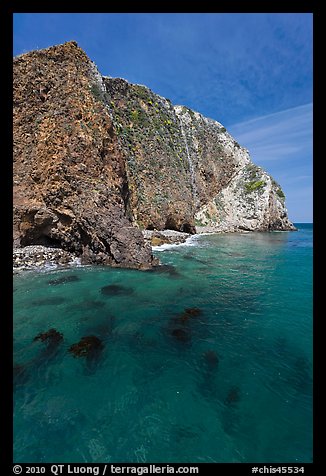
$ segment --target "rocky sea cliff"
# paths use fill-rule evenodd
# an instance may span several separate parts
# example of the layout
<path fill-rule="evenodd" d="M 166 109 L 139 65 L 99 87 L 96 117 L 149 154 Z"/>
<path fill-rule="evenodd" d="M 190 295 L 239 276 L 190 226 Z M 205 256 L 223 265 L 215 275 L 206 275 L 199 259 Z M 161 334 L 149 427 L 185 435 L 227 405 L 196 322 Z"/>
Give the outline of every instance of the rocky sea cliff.
<path fill-rule="evenodd" d="M 62 262 L 67 262 L 69 256 L 80 258 L 81 262 L 131 268 L 147 269 L 158 263 L 152 256 L 151 245 L 159 244 L 160 236 L 154 233 L 171 230 L 188 234 L 214 232 L 293 230 L 295 226 L 288 220 L 284 194 L 279 184 L 263 169 L 253 164 L 248 151 L 240 146 L 221 124 L 183 106 L 177 106 L 144 86 L 132 84 L 123 79 L 103 77 L 81 48 L 73 41 L 64 44 L 18 56 L 14 60 L 14 247 L 16 256 L 23 254 L 18 250 L 34 247 L 39 254 L 39 246 L 61 250 L 57 253 Z"/>

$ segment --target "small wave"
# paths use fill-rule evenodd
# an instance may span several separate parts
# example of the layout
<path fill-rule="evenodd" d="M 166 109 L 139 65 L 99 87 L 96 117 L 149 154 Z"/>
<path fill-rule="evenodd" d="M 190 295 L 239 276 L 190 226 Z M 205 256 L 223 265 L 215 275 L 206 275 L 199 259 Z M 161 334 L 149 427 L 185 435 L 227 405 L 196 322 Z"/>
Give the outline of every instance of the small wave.
<path fill-rule="evenodd" d="M 197 246 L 197 238 L 201 235 L 193 235 L 189 237 L 188 237 L 185 242 L 181 243 L 176 243 L 168 244 L 168 243 L 161 245 L 157 246 L 153 246 L 152 249 L 154 251 L 165 251 L 173 249 L 182 247 Z"/>
<path fill-rule="evenodd" d="M 72 268 L 79 267 L 85 267 L 90 265 L 85 265 L 81 263 L 81 257 L 76 257 L 71 259 L 68 263 L 64 264 L 48 261 L 41 265 L 36 264 L 28 266 L 29 267 L 24 266 L 14 269 L 15 272 L 20 271 L 25 272 L 27 271 L 43 273 L 47 273 L 51 271 L 65 271 Z"/>
<path fill-rule="evenodd" d="M 84 265 L 81 263 L 81 259 L 80 257 L 76 257 L 72 259 L 69 264 L 74 265 L 78 267 L 82 267 Z"/>

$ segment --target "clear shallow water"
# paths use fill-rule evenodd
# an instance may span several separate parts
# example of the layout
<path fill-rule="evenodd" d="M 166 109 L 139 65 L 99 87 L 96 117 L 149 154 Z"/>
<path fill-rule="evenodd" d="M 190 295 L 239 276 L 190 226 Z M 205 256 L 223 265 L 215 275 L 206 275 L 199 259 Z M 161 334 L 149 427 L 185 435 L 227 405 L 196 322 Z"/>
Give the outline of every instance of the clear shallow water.
<path fill-rule="evenodd" d="M 14 277 L 14 360 L 16 375 L 14 397 L 14 462 L 310 462 L 312 458 L 312 225 L 301 224 L 298 232 L 213 235 L 196 237 L 191 246 L 181 246 L 155 253 L 167 267 L 162 273 L 87 267 L 42 273 L 30 272 Z M 68 351 L 70 346 L 89 334 L 102 339 L 103 348 L 95 361 L 75 357 Z M 33 341 L 36 335 L 53 327 L 65 335 L 56 348 L 49 349 L 45 342 Z M 185 308 L 199 308 L 202 314 L 184 319 Z M 117 285 L 104 295 L 100 288 Z"/>

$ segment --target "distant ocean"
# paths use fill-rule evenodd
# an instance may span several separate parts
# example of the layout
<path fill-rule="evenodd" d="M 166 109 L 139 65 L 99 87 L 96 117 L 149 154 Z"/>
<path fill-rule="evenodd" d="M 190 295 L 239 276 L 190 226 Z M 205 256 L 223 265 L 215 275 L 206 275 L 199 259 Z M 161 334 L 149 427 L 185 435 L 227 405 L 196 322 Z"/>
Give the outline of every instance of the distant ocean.
<path fill-rule="evenodd" d="M 31 462 L 176 462 L 312 462 L 312 224 L 297 224 L 298 232 L 282 232 L 193 236 L 186 244 L 153 251 L 165 266 L 153 272 L 93 267 L 88 266 L 42 272 L 25 272 L 14 277 L 14 462 Z M 95 336 L 103 343 L 91 357 L 76 357 L 68 350 L 84 336 Z M 51 341 L 33 338 L 52 328 L 63 334 L 63 339 Z"/>

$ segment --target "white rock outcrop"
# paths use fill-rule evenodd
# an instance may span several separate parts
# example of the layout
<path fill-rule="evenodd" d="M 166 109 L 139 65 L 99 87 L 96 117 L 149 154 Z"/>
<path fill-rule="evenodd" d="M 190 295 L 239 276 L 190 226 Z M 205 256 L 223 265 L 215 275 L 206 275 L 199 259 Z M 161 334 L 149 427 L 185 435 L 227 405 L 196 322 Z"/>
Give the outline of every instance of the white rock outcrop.
<path fill-rule="evenodd" d="M 217 157 L 214 175 L 218 174 L 223 165 L 222 178 L 227 177 L 220 188 L 213 197 L 203 203 L 197 202 L 195 218 L 197 232 L 229 232 L 241 230 L 254 231 L 281 230 L 294 230 L 295 228 L 289 220 L 285 206 L 285 196 L 279 184 L 266 172 L 261 168 L 252 163 L 248 150 L 240 146 L 219 122 L 206 118 L 200 114 L 182 106 L 175 106 L 175 111 L 184 132 L 191 176 L 192 174 L 193 189 L 201 191 L 200 180 L 206 165 L 201 148 L 201 142 L 198 138 L 201 130 L 211 134 L 215 141 L 217 151 L 221 151 L 221 156 Z"/>

